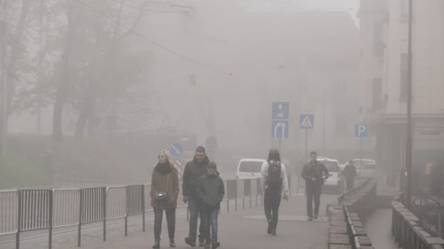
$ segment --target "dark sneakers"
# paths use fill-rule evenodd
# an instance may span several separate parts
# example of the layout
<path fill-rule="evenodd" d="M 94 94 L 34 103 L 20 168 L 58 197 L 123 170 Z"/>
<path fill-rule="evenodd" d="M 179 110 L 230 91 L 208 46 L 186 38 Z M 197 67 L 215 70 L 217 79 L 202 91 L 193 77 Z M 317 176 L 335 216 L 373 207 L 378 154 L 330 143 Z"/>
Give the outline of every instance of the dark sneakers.
<path fill-rule="evenodd" d="M 152 248 L 155 249 L 160 249 L 160 242 L 158 241 L 156 241 Z"/>
<path fill-rule="evenodd" d="M 272 220 L 267 220 L 268 223 L 267 232 L 269 234 L 273 233 L 272 232 L 272 228 L 271 230 L 270 224 Z"/>
<path fill-rule="evenodd" d="M 216 249 L 216 248 L 220 247 L 220 242 L 219 242 L 216 241 L 212 243 L 212 249 Z"/>
<path fill-rule="evenodd" d="M 207 244 L 205 244 L 205 240 L 200 240 L 199 243 L 199 247 L 203 247 Z"/>
<path fill-rule="evenodd" d="M 191 247 L 195 247 L 196 245 L 197 244 L 188 237 L 185 238 L 185 243 L 191 246 Z"/>
<path fill-rule="evenodd" d="M 208 240 L 204 245 L 204 249 L 210 249 L 211 244 Z"/>
<path fill-rule="evenodd" d="M 317 218 L 318 220 L 318 215 L 316 213 L 313 218 L 316 220 Z"/>

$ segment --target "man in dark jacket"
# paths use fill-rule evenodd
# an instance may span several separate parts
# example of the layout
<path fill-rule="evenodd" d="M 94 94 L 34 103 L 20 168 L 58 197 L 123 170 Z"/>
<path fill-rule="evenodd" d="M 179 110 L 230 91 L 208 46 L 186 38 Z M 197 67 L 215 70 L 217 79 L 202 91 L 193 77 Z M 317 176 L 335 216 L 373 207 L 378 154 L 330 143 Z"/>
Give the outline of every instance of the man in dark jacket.
<path fill-rule="evenodd" d="M 352 160 L 350 160 L 348 165 L 344 168 L 344 171 L 343 175 L 345 176 L 346 180 L 347 190 L 349 190 L 353 189 L 354 185 L 354 179 L 357 174 L 356 168 L 354 165 Z"/>
<path fill-rule="evenodd" d="M 224 185 L 223 181 L 219 175 L 217 171 L 217 166 L 215 162 L 210 162 L 208 165 L 208 171 L 205 175 L 200 178 L 200 183 L 199 196 L 202 201 L 202 219 L 204 223 L 205 238 L 206 242 L 205 245 L 205 249 L 210 249 L 208 248 L 217 249 L 220 245 L 217 234 L 218 232 L 218 221 L 217 221 L 221 202 L 225 193 L 224 190 Z"/>
<path fill-rule="evenodd" d="M 329 175 L 329 172 L 325 165 L 317 161 L 317 152 L 310 152 L 310 158 L 311 158 L 310 162 L 304 165 L 301 176 L 306 182 L 307 206 L 307 212 L 308 220 L 311 221 L 318 218 L 319 209 L 320 205 L 320 198 L 322 187 L 324 183 L 325 179 L 327 179 Z M 314 211 L 314 217 L 313 214 L 313 199 L 315 204 Z"/>
<path fill-rule="evenodd" d="M 205 153 L 205 148 L 202 146 L 198 146 L 193 161 L 188 162 L 185 167 L 183 177 L 183 200 L 186 204 L 188 201 L 188 207 L 190 212 L 189 231 L 189 236 L 185 238 L 185 242 L 192 247 L 196 246 L 197 228 L 198 219 L 201 214 L 202 199 L 198 197 L 198 191 L 200 187 L 200 177 L 206 174 L 209 160 Z M 199 227 L 199 246 L 203 247 L 205 244 L 204 232 L 204 228 L 202 222 L 202 216 Z"/>

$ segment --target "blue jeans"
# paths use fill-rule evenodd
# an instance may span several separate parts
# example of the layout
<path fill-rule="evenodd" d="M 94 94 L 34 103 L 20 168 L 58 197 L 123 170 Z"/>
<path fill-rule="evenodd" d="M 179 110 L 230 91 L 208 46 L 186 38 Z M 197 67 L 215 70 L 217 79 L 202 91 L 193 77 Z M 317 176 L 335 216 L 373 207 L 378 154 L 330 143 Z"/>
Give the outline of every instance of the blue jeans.
<path fill-rule="evenodd" d="M 189 234 L 188 238 L 192 241 L 194 242 L 196 241 L 197 233 L 197 225 L 199 217 L 202 219 L 200 219 L 199 232 L 199 241 L 203 241 L 204 239 L 204 228 L 202 218 L 202 214 L 201 210 L 202 202 L 199 197 L 191 197 L 190 195 L 188 202 L 188 206 L 190 214 L 189 227 Z"/>
<path fill-rule="evenodd" d="M 161 208 L 154 207 L 154 219 L 155 217 L 154 226 L 154 234 L 155 240 L 156 242 L 160 242 L 160 238 L 162 225 L 163 211 L 164 209 L 159 209 Z M 167 224 L 169 236 L 170 239 L 174 239 L 175 231 L 175 221 L 176 215 L 175 213 L 176 209 L 174 208 L 172 209 L 165 209 Z"/>
<path fill-rule="evenodd" d="M 206 207 L 205 204 L 202 208 L 202 217 L 204 224 L 205 237 L 206 241 L 209 241 L 216 242 L 218 238 L 217 234 L 218 232 L 218 218 L 219 210 L 218 208 L 214 208 Z M 211 227 L 211 231 L 210 233 L 210 229 Z"/>

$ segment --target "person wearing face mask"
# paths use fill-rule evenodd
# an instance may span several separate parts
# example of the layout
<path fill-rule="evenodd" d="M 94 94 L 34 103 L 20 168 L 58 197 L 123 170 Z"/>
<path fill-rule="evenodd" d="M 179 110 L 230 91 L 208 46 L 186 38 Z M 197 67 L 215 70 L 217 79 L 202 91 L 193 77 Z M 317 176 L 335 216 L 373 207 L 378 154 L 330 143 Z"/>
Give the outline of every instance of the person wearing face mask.
<path fill-rule="evenodd" d="M 206 174 L 209 161 L 208 157 L 206 155 L 204 146 L 197 146 L 195 154 L 194 159 L 186 164 L 184 171 L 183 178 L 183 201 L 188 204 L 188 208 L 190 213 L 189 228 L 189 235 L 185 239 L 185 243 L 193 247 L 196 246 L 197 232 L 197 224 L 200 216 L 199 235 L 199 246 L 201 247 L 205 246 L 205 233 L 202 219 L 201 214 L 202 200 L 198 194 L 198 190 L 200 186 L 200 178 Z"/>
<path fill-rule="evenodd" d="M 152 249 L 156 249 L 160 248 L 160 239 L 162 222 L 163 210 L 165 210 L 169 237 L 170 241 L 170 247 L 175 247 L 174 234 L 175 236 L 175 224 L 177 201 L 179 193 L 179 184 L 178 171 L 174 166 L 174 162 L 170 152 L 166 150 L 162 150 L 158 156 L 158 162 L 153 170 L 151 181 L 151 204 L 154 210 L 154 231 L 155 243 Z"/>
<path fill-rule="evenodd" d="M 318 218 L 318 216 L 320 205 L 320 199 L 322 187 L 324 183 L 325 179 L 327 179 L 329 175 L 329 172 L 325 165 L 317 161 L 317 153 L 313 151 L 309 154 L 311 159 L 309 163 L 305 164 L 302 171 L 301 176 L 306 182 L 307 209 L 308 222 Z M 314 210 L 314 217 L 313 214 L 313 200 L 315 205 Z"/>

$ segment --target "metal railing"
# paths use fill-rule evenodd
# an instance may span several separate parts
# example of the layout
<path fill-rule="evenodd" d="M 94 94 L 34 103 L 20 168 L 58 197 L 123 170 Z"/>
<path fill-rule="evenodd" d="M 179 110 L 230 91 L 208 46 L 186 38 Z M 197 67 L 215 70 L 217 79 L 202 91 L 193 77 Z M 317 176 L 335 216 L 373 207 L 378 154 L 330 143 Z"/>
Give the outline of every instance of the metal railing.
<path fill-rule="evenodd" d="M 438 246 L 439 245 L 444 246 L 444 240 L 438 237 L 434 237 L 426 232 L 419 224 L 420 219 L 406 208 L 402 202 L 395 200 L 392 203 L 392 235 L 394 239 L 398 246 L 407 249 L 422 249 L 443 248 Z"/>
<path fill-rule="evenodd" d="M 419 190 L 415 190 L 412 194 L 410 202 L 410 211 L 414 214 L 419 218 L 419 225 L 428 233 L 433 236 L 444 238 L 444 232 L 442 228 L 442 224 L 444 224 L 444 208 L 439 201 L 438 201 Z"/>
<path fill-rule="evenodd" d="M 78 226 L 78 246 L 81 247 L 82 226 L 93 223 L 103 223 L 103 241 L 106 241 L 107 220 L 116 219 L 125 219 L 125 236 L 128 236 L 128 217 L 141 215 L 143 228 L 145 232 L 145 214 L 152 211 L 151 204 L 150 185 L 128 185 L 126 186 L 115 186 L 91 188 L 56 189 L 29 189 L 6 191 L 0 191 L 0 235 L 16 234 L 16 249 L 20 248 L 20 234 L 28 231 L 43 230 L 49 230 L 49 248 L 52 249 L 52 234 L 53 228 L 72 226 Z M 229 213 L 231 208 L 238 209 L 241 201 L 243 208 L 257 206 L 259 197 L 261 205 L 263 201 L 263 194 L 259 178 L 238 180 L 224 180 L 225 194 L 223 201 L 227 206 L 221 205 L 221 209 Z M 186 208 L 186 204 L 178 199 L 178 208 Z M 291 193 L 291 178 L 289 174 L 289 187 Z"/>
<path fill-rule="evenodd" d="M 361 247 L 359 242 L 359 238 L 355 228 L 352 222 L 351 218 L 350 213 L 345 203 L 342 203 L 343 207 L 343 211 L 347 228 L 347 235 L 348 233 L 350 243 L 352 247 L 352 249 L 360 249 Z"/>
<path fill-rule="evenodd" d="M 368 183 L 372 178 L 367 178 L 362 184 L 342 194 L 337 198 L 338 200 L 338 204 L 342 204 L 344 200 L 354 195 L 359 192 L 366 187 Z"/>

